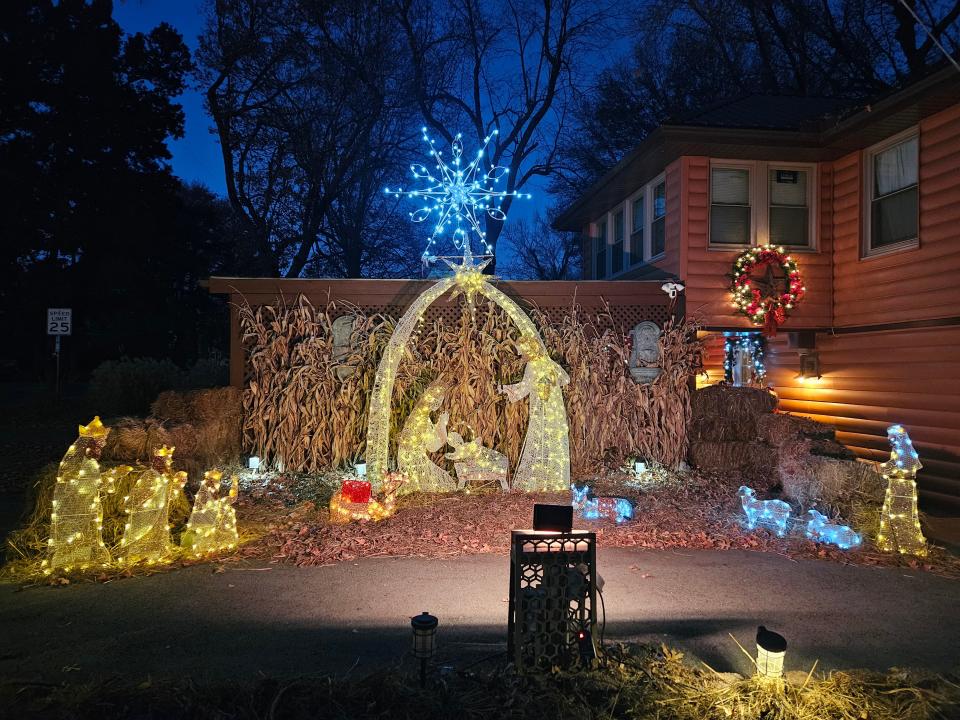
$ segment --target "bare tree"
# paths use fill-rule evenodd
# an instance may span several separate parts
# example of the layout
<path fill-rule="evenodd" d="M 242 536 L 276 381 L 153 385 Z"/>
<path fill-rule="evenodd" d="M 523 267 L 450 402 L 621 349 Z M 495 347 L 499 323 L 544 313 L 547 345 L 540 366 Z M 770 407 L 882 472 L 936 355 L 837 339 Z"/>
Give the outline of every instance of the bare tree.
<path fill-rule="evenodd" d="M 481 146 L 485 138 L 498 131 L 488 150 L 489 162 L 508 168 L 506 191 L 519 191 L 535 176 L 549 176 L 557 163 L 558 142 L 576 85 L 586 77 L 585 55 L 607 28 L 611 6 L 594 0 L 454 0 L 440 9 L 428 0 L 397 0 L 396 15 L 407 44 L 406 53 L 414 72 L 414 90 L 418 107 L 431 130 L 450 143 L 458 130 Z M 486 215 L 486 243 L 495 248 L 504 222 Z M 508 196 L 500 206 L 506 214 L 513 201 Z"/>
<path fill-rule="evenodd" d="M 580 278 L 581 252 L 575 235 L 553 230 L 541 214 L 537 214 L 534 218 L 515 221 L 505 227 L 502 238 L 507 252 L 503 254 L 506 260 L 502 265 L 504 277 L 531 280 L 568 280 Z"/>
<path fill-rule="evenodd" d="M 359 192 L 379 180 L 390 180 L 413 138 L 409 131 L 411 106 L 404 68 L 395 61 L 400 51 L 396 30 L 387 13 L 358 0 L 319 2 L 311 0 L 215 0 L 198 53 L 207 102 L 221 144 L 228 199 L 253 236 L 261 272 L 297 277 L 309 268 L 316 272 L 356 275 L 366 272 L 365 259 L 382 256 L 375 248 L 394 244 L 403 238 L 369 231 L 373 227 L 384 228 L 381 212 L 393 212 L 373 192 Z"/>

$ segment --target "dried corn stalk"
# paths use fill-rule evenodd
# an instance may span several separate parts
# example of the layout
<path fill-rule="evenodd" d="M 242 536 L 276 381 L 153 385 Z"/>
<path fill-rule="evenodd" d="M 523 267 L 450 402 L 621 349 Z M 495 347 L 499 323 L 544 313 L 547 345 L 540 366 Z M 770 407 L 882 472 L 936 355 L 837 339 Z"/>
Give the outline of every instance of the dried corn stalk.
<path fill-rule="evenodd" d="M 268 464 L 301 471 L 322 471 L 363 457 L 369 399 L 379 359 L 395 324 L 393 319 L 338 302 L 318 309 L 302 296 L 290 303 L 253 307 L 245 303 L 238 309 L 249 378 L 244 394 L 244 436 L 246 447 Z M 568 370 L 572 380 L 565 393 L 570 431 L 572 473 L 581 475 L 621 464 L 626 457 L 638 455 L 673 467 L 686 456 L 691 380 L 699 351 L 694 324 L 667 325 L 660 338 L 662 375 L 650 385 L 637 385 L 628 373 L 629 348 L 625 328 L 613 328 L 608 313 L 588 318 L 574 305 L 560 324 L 551 324 L 542 312 L 532 312 L 552 356 Z M 524 366 L 513 345 L 519 334 L 502 310 L 490 303 L 480 303 L 473 314 L 465 308 L 455 323 L 441 318 L 424 324 L 413 336 L 394 388 L 391 437 L 393 454 L 398 431 L 426 384 L 444 375 L 453 384 L 442 408 L 450 412 L 450 429 L 504 453 L 514 465 L 521 452 L 527 421 L 526 403 L 508 403 L 495 387 L 518 381 Z M 345 313 L 354 318 L 349 353 L 334 355 L 333 320 Z M 443 464 L 442 452 L 434 458 Z"/>

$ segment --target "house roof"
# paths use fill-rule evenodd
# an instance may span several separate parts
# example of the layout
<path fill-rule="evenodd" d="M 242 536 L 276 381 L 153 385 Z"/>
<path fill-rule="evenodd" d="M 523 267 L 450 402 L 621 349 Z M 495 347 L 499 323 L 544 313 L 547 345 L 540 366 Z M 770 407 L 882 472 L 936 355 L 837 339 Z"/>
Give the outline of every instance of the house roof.
<path fill-rule="evenodd" d="M 841 99 L 754 95 L 732 99 L 678 118 L 669 119 L 649 135 L 557 217 L 552 226 L 557 230 L 578 231 L 661 173 L 672 162 L 683 155 L 732 159 L 807 162 L 828 161 L 874 144 L 914 125 L 924 118 L 960 102 L 960 74 L 949 64 L 902 88 L 892 91 L 868 104 Z"/>

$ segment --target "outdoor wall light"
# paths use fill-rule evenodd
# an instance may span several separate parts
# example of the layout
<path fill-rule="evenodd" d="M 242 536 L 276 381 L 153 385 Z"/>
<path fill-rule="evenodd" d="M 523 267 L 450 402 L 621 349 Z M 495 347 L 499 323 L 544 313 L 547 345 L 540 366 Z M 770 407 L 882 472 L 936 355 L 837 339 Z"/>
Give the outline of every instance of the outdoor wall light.
<path fill-rule="evenodd" d="M 425 687 L 426 677 L 426 663 L 435 654 L 436 646 L 436 632 L 438 625 L 438 619 L 424 610 L 420 615 L 415 616 L 410 620 L 413 633 L 413 655 L 420 660 L 420 684 L 421 688 Z"/>
<path fill-rule="evenodd" d="M 775 632 L 767 630 L 764 626 L 759 626 L 756 637 L 757 651 L 757 658 L 756 662 L 758 675 L 770 678 L 782 678 L 784 660 L 787 644 L 783 636 Z"/>
<path fill-rule="evenodd" d="M 248 469 L 255 471 L 258 471 L 260 467 L 260 458 L 257 456 L 250 456 L 248 459 Z"/>
<path fill-rule="evenodd" d="M 821 377 L 821 371 L 818 351 L 808 350 L 806 351 L 801 351 L 799 355 L 799 362 L 800 366 L 798 375 L 796 377 L 797 381 L 801 383 L 808 382 L 817 382 Z"/>

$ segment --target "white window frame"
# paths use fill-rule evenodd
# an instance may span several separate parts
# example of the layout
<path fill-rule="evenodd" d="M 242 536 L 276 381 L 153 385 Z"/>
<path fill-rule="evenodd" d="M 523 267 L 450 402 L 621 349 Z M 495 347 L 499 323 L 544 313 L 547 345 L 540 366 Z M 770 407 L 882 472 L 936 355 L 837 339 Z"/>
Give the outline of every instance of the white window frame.
<path fill-rule="evenodd" d="M 819 187 L 819 165 L 815 163 L 808 163 L 781 161 L 759 161 L 720 159 L 711 159 L 708 180 L 708 196 L 707 249 L 713 251 L 736 251 L 759 245 L 763 245 L 769 243 L 769 170 L 802 170 L 808 173 L 808 246 L 789 246 L 789 252 L 813 253 L 818 251 L 819 241 L 818 193 Z M 749 171 L 749 189 L 751 230 L 749 244 L 744 245 L 724 243 L 714 244 L 710 238 L 710 216 L 712 208 L 712 173 L 713 169 L 744 169 Z"/>
<path fill-rule="evenodd" d="M 611 233 L 610 226 L 610 213 L 606 213 L 595 221 L 590 224 L 590 243 L 589 266 L 592 279 L 597 280 L 605 280 L 610 278 L 611 261 L 610 242 Z M 604 277 L 597 277 L 596 272 L 596 257 L 599 252 L 598 242 L 604 249 Z M 600 238 L 600 226 L 604 224 L 605 237 Z"/>
<path fill-rule="evenodd" d="M 646 187 L 646 191 L 645 237 L 644 235 L 645 249 L 644 256 L 648 258 L 646 262 L 650 263 L 664 258 L 666 254 L 667 239 L 666 234 L 666 219 L 668 215 L 666 181 L 665 171 L 652 180 Z M 654 219 L 653 214 L 655 189 L 660 184 L 664 184 L 664 200 L 665 204 L 663 217 L 664 221 L 664 250 L 656 255 L 652 255 L 652 226 Z"/>
<path fill-rule="evenodd" d="M 917 249 L 920 244 L 920 204 L 919 200 L 920 180 L 920 139 L 919 126 L 913 126 L 884 140 L 864 150 L 863 159 L 863 201 L 861 205 L 862 228 L 861 249 L 860 256 L 862 260 L 902 251 Z M 918 147 L 917 192 L 918 197 L 916 222 L 917 234 L 915 238 L 878 248 L 872 248 L 872 219 L 874 180 L 874 159 L 879 153 L 913 138 L 917 138 Z"/>
<path fill-rule="evenodd" d="M 608 212 L 602 215 L 590 225 L 592 239 L 598 237 L 600 224 L 606 221 L 607 235 L 605 244 L 607 248 L 604 280 L 619 277 L 644 264 L 648 264 L 663 259 L 666 254 L 666 236 L 664 251 L 655 256 L 651 256 L 654 190 L 661 183 L 665 184 L 666 176 L 663 172 L 629 196 L 623 202 L 613 206 Z M 644 199 L 644 218 L 642 259 L 637 262 L 631 262 L 633 234 L 633 202 L 642 194 Z M 624 212 L 624 241 L 623 252 L 624 258 L 622 270 L 612 274 L 612 248 L 614 244 L 614 216 L 619 211 Z M 596 248 L 591 243 L 591 275 L 595 275 L 595 264 Z M 664 218 L 669 215 L 667 207 Z"/>

